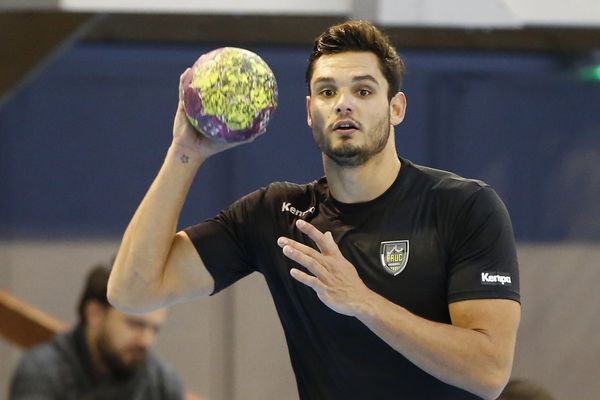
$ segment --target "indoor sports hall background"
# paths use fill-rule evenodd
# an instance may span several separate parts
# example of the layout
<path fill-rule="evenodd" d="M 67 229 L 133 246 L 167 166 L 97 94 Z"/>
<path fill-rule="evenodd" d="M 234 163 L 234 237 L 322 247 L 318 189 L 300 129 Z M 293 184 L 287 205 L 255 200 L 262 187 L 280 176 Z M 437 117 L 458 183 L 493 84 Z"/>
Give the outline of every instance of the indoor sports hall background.
<path fill-rule="evenodd" d="M 96 262 L 109 262 L 116 251 L 121 234 L 158 169 L 170 141 L 172 118 L 176 106 L 178 75 L 202 53 L 223 45 L 239 45 L 259 53 L 271 66 L 279 83 L 279 105 L 267 134 L 250 144 L 216 156 L 204 166 L 193 186 L 181 219 L 181 227 L 209 218 L 238 197 L 274 180 L 306 182 L 322 176 L 320 155 L 306 124 L 304 71 L 310 43 L 269 44 L 268 40 L 236 43 L 217 39 L 196 42 L 133 40 L 77 40 L 62 49 L 0 102 L 0 286 L 70 323 L 75 321 L 75 304 L 84 274 Z M 407 117 L 396 133 L 400 155 L 413 161 L 479 178 L 491 184 L 503 198 L 511 214 L 519 249 L 523 304 L 523 314 L 513 376 L 532 379 L 545 385 L 557 398 L 591 400 L 600 394 L 599 367 L 600 283 L 600 68 L 596 79 L 592 72 L 598 51 L 522 50 L 516 46 L 503 49 L 404 46 L 394 35 L 395 41 L 409 68 L 403 89 L 408 99 Z M 297 399 L 283 334 L 262 277 L 253 275 L 210 300 L 175 306 L 160 339 L 158 352 L 179 369 L 188 387 L 209 399 Z M 21 353 L 0 339 L 0 398 L 4 397 L 10 374 Z M 10 63 L 11 54 L 2 54 L 2 63 Z"/>

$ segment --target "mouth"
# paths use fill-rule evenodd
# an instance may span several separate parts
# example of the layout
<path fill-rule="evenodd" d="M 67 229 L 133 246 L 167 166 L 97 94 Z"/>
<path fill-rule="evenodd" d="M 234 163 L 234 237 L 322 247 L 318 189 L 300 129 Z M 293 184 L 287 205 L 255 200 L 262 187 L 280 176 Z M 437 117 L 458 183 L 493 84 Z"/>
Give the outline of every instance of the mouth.
<path fill-rule="evenodd" d="M 359 124 L 352 120 L 349 119 L 345 120 L 338 121 L 333 125 L 332 130 L 337 133 L 341 135 L 348 135 L 353 133 L 354 132 L 359 129 Z"/>
<path fill-rule="evenodd" d="M 139 361 L 144 359 L 147 355 L 147 350 L 142 348 L 134 348 L 129 350 L 129 355 L 132 360 Z"/>

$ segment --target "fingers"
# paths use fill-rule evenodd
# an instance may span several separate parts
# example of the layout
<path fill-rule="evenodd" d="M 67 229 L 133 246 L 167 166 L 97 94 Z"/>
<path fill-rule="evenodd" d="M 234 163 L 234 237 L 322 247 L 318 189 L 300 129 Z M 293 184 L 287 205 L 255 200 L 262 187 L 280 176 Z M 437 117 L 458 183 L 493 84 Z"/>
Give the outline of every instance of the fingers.
<path fill-rule="evenodd" d="M 290 275 L 295 279 L 300 282 L 310 287 L 316 291 L 321 283 L 320 283 L 319 279 L 295 268 L 290 269 Z"/>
<path fill-rule="evenodd" d="M 183 94 L 182 92 L 184 85 L 185 82 L 184 82 L 188 74 L 191 70 L 191 68 L 187 68 L 180 76 L 179 83 L 179 90 L 178 88 L 180 98 L 181 98 Z"/>
<path fill-rule="evenodd" d="M 313 249 L 313 248 L 285 237 L 280 237 L 276 243 L 283 249 L 287 246 L 291 246 L 304 253 L 316 259 L 320 254 L 317 250 Z"/>
<path fill-rule="evenodd" d="M 186 68 L 182 74 L 180 76 L 180 82 L 182 82 L 185 78 L 188 73 L 191 69 L 192 68 Z"/>
<path fill-rule="evenodd" d="M 318 279 L 327 279 L 328 268 L 332 268 L 327 263 L 326 259 L 327 255 L 336 255 L 341 254 L 330 232 L 322 233 L 315 227 L 311 224 L 303 220 L 299 220 L 295 223 L 299 229 L 315 242 L 320 251 L 318 251 L 311 247 L 288 238 L 284 237 L 280 237 L 277 242 L 282 249 L 285 256 L 303 266 Z"/>
<path fill-rule="evenodd" d="M 340 251 L 332 236 L 330 232 L 322 233 L 315 227 L 311 224 L 303 220 L 296 220 L 296 225 L 300 231 L 304 233 L 313 240 L 321 252 L 331 254 Z"/>
<path fill-rule="evenodd" d="M 278 243 L 283 250 L 284 255 L 306 268 L 317 277 L 322 277 L 327 272 L 324 266 L 319 261 L 320 257 L 320 253 L 313 249 L 300 243 L 284 238 L 279 238 Z"/>
<path fill-rule="evenodd" d="M 177 108 L 175 115 L 175 122 L 174 129 L 178 128 L 179 126 L 186 127 L 189 123 L 185 114 L 184 105 L 182 100 L 179 100 Z"/>

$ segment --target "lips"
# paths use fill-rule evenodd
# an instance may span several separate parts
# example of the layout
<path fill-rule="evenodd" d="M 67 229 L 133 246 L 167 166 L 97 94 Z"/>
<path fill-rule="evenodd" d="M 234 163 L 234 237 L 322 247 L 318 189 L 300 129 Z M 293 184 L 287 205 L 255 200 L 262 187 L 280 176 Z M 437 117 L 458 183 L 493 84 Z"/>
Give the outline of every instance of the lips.
<path fill-rule="evenodd" d="M 355 121 L 348 119 L 344 120 L 341 120 L 336 122 L 333 126 L 333 130 L 341 133 L 346 132 L 350 132 L 359 129 L 359 125 Z"/>

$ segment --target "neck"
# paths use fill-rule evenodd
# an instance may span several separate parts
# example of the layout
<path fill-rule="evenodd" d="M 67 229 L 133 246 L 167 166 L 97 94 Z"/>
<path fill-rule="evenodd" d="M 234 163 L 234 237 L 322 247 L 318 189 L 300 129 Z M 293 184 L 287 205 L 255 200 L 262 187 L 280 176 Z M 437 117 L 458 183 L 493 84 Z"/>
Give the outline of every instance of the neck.
<path fill-rule="evenodd" d="M 330 191 L 333 197 L 337 200 L 344 203 L 356 203 L 370 201 L 380 196 L 393 184 L 401 168 L 401 164 L 396 152 L 394 137 L 392 133 L 385 148 L 379 153 L 375 155 L 365 163 L 356 167 L 347 167 L 339 166 L 328 157 L 323 154 L 323 161 L 325 174 L 327 178 Z"/>

